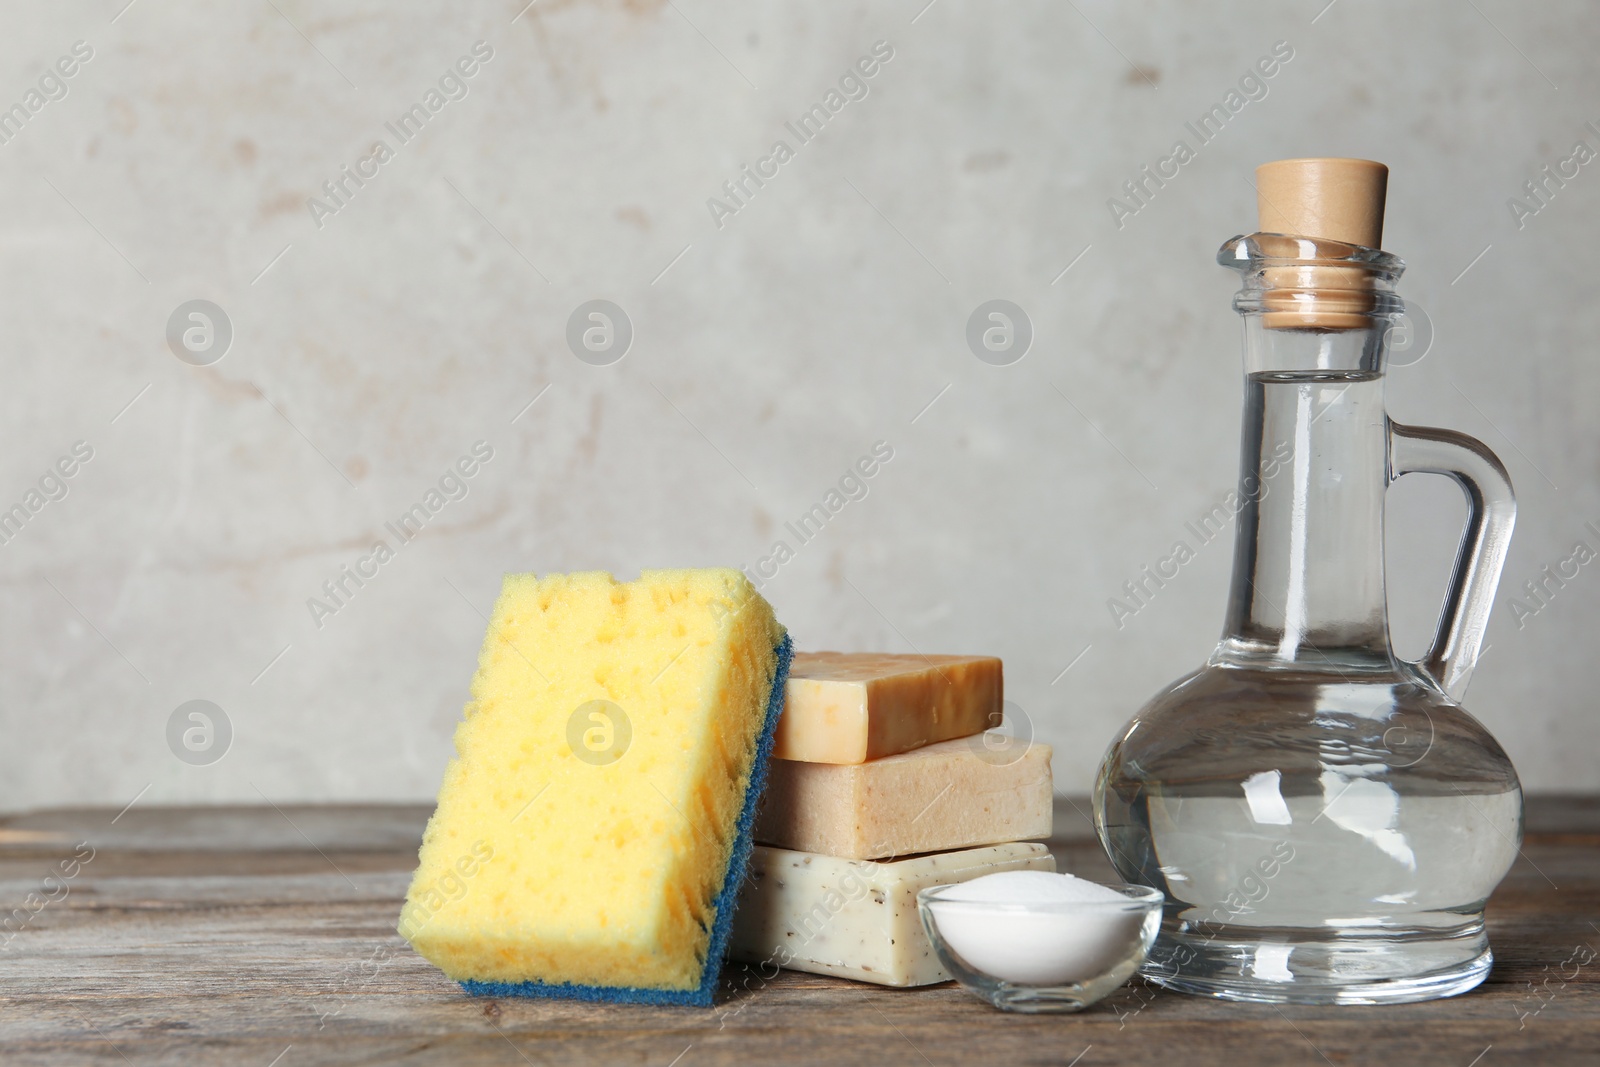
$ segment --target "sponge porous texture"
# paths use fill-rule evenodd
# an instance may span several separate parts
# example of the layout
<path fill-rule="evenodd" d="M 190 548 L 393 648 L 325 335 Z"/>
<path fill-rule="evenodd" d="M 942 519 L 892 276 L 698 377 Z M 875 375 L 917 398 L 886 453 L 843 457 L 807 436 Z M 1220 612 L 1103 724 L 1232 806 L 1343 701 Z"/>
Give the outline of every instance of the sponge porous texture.
<path fill-rule="evenodd" d="M 467 705 L 400 922 L 400 931 L 423 956 L 474 993 L 709 1004 L 712 999 L 782 696 L 791 645 L 769 606 L 738 570 L 645 571 L 639 581 L 623 583 L 600 572 L 556 576 L 508 575 L 489 624 Z"/>

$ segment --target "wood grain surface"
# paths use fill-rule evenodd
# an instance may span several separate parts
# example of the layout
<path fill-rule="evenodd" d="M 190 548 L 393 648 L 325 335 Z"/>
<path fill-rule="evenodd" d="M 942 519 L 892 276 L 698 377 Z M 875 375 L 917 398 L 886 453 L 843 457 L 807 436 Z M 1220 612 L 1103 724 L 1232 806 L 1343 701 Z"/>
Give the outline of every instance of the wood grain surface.
<path fill-rule="evenodd" d="M 428 808 L 411 806 L 209 808 L 46 811 L 0 818 L 0 907 L 14 910 L 0 935 L 0 1062 L 7 1066 L 237 1063 L 246 1067 L 302 1067 L 313 1064 L 616 1064 L 699 1067 L 721 1064 L 1055 1064 L 1059 1065 L 1438 1064 L 1463 1066 L 1600 1064 L 1600 804 L 1595 797 L 1532 798 L 1524 854 L 1492 900 L 1488 914 L 1497 966 L 1484 986 L 1466 996 L 1412 1006 L 1316 1008 L 1239 1005 L 1168 993 L 1137 981 L 1081 1015 L 1021 1016 L 997 1012 L 952 985 L 899 991 L 786 971 L 767 981 L 754 968 L 730 967 L 716 1008 L 693 1010 L 466 997 L 393 932 Z M 1112 876 L 1084 815 L 1087 802 L 1063 800 L 1051 846 L 1064 870 L 1106 880 Z"/>

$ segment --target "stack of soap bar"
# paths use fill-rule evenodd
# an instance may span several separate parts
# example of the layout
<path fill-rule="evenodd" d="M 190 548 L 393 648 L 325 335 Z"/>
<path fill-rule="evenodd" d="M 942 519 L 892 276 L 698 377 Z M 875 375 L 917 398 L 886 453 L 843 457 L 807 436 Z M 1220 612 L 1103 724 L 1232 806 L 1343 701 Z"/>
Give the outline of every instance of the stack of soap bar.
<path fill-rule="evenodd" d="M 732 949 L 733 957 L 772 967 L 785 967 L 893 986 L 924 985 L 948 980 L 920 924 L 915 895 L 923 888 L 962 882 L 999 871 L 1026 870 L 1054 871 L 1054 861 L 1042 843 L 1012 843 L 885 862 L 857 861 L 757 845 L 736 921 Z"/>
<path fill-rule="evenodd" d="M 1049 746 L 983 733 L 1001 723 L 1003 688 L 1000 660 L 990 657 L 797 653 L 787 687 L 767 791 L 756 825 L 757 867 L 766 873 L 746 883 L 735 919 L 732 954 L 737 959 L 892 985 L 917 985 L 946 980 L 915 914 L 915 891 L 926 886 L 955 883 L 1006 869 L 1055 870 L 1045 846 L 1018 842 L 1050 836 L 1053 795 Z"/>
<path fill-rule="evenodd" d="M 457 756 L 448 766 L 400 922 L 400 931 L 421 954 L 473 993 L 710 1005 L 751 843 L 750 834 L 790 653 L 788 638 L 769 607 L 739 570 L 646 571 L 638 582 L 620 583 L 607 574 L 508 575 L 487 630 L 464 719 L 455 733 Z"/>

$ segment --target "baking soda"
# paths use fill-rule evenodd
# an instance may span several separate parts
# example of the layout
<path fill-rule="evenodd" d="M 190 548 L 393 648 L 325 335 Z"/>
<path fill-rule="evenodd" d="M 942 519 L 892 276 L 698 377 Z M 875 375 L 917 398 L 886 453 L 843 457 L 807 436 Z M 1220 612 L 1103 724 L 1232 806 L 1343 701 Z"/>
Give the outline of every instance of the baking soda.
<path fill-rule="evenodd" d="M 1069 874 L 1021 870 L 994 873 L 954 886 L 940 894 L 939 900 L 1020 905 L 1037 905 L 1128 901 L 1127 897 L 1113 889 Z"/>
<path fill-rule="evenodd" d="M 1148 905 L 1114 889 L 1067 874 L 1032 871 L 1006 871 L 988 875 L 947 888 L 928 904 L 944 943 L 974 970 L 1019 986 L 1063 986 L 1099 978 L 1139 955 Z"/>

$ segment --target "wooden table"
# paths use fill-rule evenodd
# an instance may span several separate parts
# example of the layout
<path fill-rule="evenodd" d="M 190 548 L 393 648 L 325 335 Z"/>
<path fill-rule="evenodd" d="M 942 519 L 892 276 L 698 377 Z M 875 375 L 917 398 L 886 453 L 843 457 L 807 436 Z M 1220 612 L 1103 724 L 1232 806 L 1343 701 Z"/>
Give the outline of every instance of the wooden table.
<path fill-rule="evenodd" d="M 677 1009 L 466 997 L 393 932 L 427 809 L 413 806 L 281 807 L 45 811 L 0 819 L 0 903 L 24 909 L 0 955 L 0 1064 L 217 1064 L 275 1067 L 321 1064 L 632 1064 L 683 1067 L 770 1062 L 819 1064 L 1184 1064 L 1446 1064 L 1455 1067 L 1600 1063 L 1600 957 L 1600 925 L 1600 804 L 1595 797 L 1532 799 L 1523 855 L 1490 904 L 1489 921 L 1498 962 L 1486 985 L 1466 996 L 1424 1004 L 1375 1008 L 1283 1008 L 1213 1002 L 1134 983 L 1079 1016 L 1020 1016 L 996 1012 L 952 985 L 900 991 L 785 971 L 769 983 L 752 969 L 731 967 L 717 1008 Z M 1104 879 L 1111 874 L 1077 802 L 1064 801 L 1052 846 L 1064 870 Z"/>

